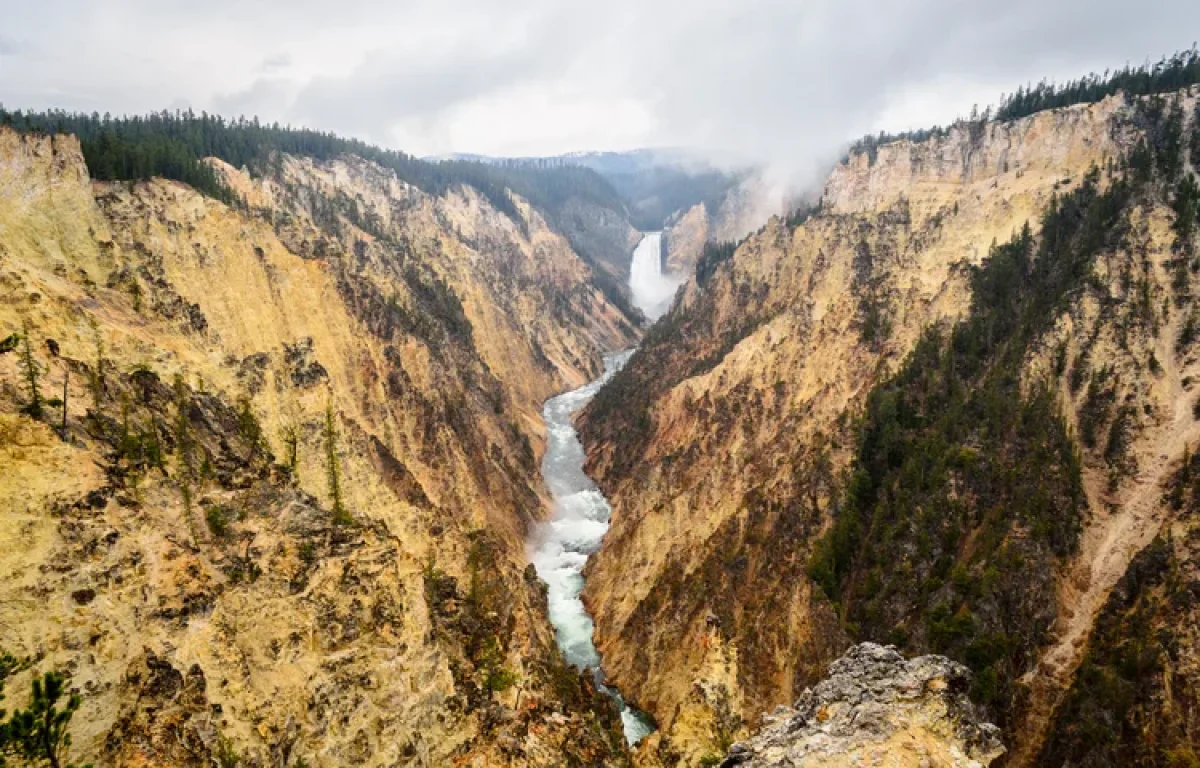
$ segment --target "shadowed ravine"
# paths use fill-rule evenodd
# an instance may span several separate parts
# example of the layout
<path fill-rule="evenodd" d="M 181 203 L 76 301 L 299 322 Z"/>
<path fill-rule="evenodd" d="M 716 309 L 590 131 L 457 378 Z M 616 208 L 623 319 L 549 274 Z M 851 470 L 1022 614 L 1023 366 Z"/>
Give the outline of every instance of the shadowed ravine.
<path fill-rule="evenodd" d="M 618 702 L 627 741 L 633 746 L 654 729 L 646 716 L 627 706 L 618 691 L 604 686 L 600 655 L 592 642 L 593 622 L 579 597 L 584 583 L 582 571 L 589 555 L 598 550 L 609 525 L 610 505 L 583 469 L 584 453 L 571 419 L 628 360 L 632 349 L 606 357 L 603 375 L 583 387 L 548 400 L 542 410 L 547 432 L 547 449 L 540 469 L 554 501 L 553 517 L 536 530 L 532 542 L 534 550 L 532 559 L 539 576 L 548 586 L 549 615 L 556 632 L 557 643 L 568 662 L 582 669 L 592 670 L 602 688 Z"/>

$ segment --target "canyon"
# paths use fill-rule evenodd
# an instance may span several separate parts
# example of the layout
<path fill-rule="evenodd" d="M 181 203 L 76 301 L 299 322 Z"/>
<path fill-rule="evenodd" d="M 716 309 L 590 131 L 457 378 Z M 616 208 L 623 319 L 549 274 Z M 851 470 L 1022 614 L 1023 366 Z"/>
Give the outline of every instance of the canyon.
<path fill-rule="evenodd" d="M 585 570 L 585 597 L 610 679 L 661 726 L 636 752 L 639 765 L 704 765 L 763 723 L 763 713 L 793 702 L 853 640 L 896 643 L 908 653 L 939 652 L 973 664 L 975 697 L 1002 729 L 1006 765 L 1121 764 L 1118 755 L 1171 753 L 1188 764 L 1197 689 L 1194 633 L 1163 623 L 1139 684 L 1114 664 L 1129 649 L 1130 610 L 1164 611 L 1165 592 L 1192 606 L 1194 529 L 1167 499 L 1200 435 L 1193 411 L 1196 356 L 1191 344 L 1194 231 L 1177 225 L 1195 174 L 1196 94 L 1187 90 L 1138 99 L 1124 94 L 1004 120 L 981 118 L 924 136 L 864 144 L 832 171 L 815 206 L 773 219 L 734 248 L 705 247 L 690 281 L 623 370 L 587 406 L 580 425 L 590 472 L 613 505 L 611 530 Z M 1142 595 L 1128 583 L 1151 543 L 1178 580 Z M 1124 718 L 1147 718 L 1165 741 L 1140 747 L 1132 721 L 1117 737 L 1085 738 Z M 1103 662 L 1089 641 L 1098 626 L 1109 627 Z M 1019 409 L 988 426 L 1000 402 Z M 1047 432 L 1004 432 L 1023 420 Z M 996 497 L 1020 476 L 1037 481 Z M 1010 257 L 1016 264 L 1004 276 L 990 277 Z"/>
<path fill-rule="evenodd" d="M 857 142 L 802 206 L 782 211 L 754 173 L 694 177 L 674 212 L 655 191 L 630 200 L 583 164 L 427 162 L 350 143 L 315 150 L 311 135 L 179 115 L 180 125 L 229 140 L 196 157 L 190 182 L 102 166 L 96 138 L 0 124 L 0 649 L 21 661 L 0 676 L 10 706 L 20 706 L 35 674 L 58 669 L 79 699 L 68 757 L 104 766 L 325 765 L 699 767 L 880 764 L 900 766 L 1194 765 L 1200 707 L 1200 400 L 1199 95 L 1195 85 L 1138 95 L 1117 92 L 1016 114 L 986 113 L 939 130 Z M 244 162 L 233 148 L 266 141 Z"/>

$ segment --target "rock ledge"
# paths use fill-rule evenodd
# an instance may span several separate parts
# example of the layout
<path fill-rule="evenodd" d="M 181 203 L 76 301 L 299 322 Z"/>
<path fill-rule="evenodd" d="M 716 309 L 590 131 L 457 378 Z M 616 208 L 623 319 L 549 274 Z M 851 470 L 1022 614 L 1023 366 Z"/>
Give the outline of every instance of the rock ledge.
<path fill-rule="evenodd" d="M 769 717 L 763 729 L 751 739 L 733 745 L 721 768 L 792 768 L 856 766 L 886 766 L 890 768 L 984 768 L 1006 751 L 997 738 L 999 731 L 993 724 L 981 722 L 966 695 L 970 680 L 969 669 L 944 657 L 931 655 L 905 660 L 894 647 L 862 642 L 829 666 L 830 677 L 804 692 L 792 708 L 780 708 Z"/>

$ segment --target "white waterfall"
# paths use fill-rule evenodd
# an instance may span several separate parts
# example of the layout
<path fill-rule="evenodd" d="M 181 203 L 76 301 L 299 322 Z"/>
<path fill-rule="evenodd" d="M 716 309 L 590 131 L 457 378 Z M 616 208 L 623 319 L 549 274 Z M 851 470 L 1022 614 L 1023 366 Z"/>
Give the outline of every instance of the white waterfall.
<path fill-rule="evenodd" d="M 665 275 L 662 270 L 662 232 L 646 233 L 634 251 L 630 271 L 630 287 L 634 304 L 652 321 L 656 320 L 664 314 L 670 307 L 676 291 L 685 279 Z"/>

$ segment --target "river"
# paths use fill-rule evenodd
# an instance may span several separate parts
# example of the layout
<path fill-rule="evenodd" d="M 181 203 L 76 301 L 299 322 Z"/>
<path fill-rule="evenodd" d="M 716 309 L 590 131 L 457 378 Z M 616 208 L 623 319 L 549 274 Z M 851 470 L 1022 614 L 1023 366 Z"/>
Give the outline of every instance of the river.
<path fill-rule="evenodd" d="M 608 527 L 611 510 L 607 500 L 583 470 L 584 452 L 571 419 L 620 368 L 632 354 L 632 349 L 606 357 L 604 375 L 582 387 L 550 399 L 544 405 L 543 416 L 547 432 L 547 448 L 542 463 L 542 473 L 554 503 L 553 516 L 535 532 L 532 560 L 540 578 L 548 585 L 549 619 L 556 630 L 557 643 L 567 662 L 581 669 L 593 671 L 600 688 L 617 700 L 627 741 L 633 745 L 654 730 L 648 718 L 627 705 L 616 690 L 603 685 L 601 658 L 592 641 L 593 623 L 579 596 L 584 584 L 582 570 L 589 556 L 598 550 Z"/>
<path fill-rule="evenodd" d="M 580 669 L 592 671 L 600 689 L 617 700 L 627 742 L 633 746 L 654 730 L 651 719 L 627 704 L 617 690 L 604 684 L 601 656 L 593 643 L 594 624 L 580 597 L 584 584 L 582 572 L 589 556 L 598 550 L 609 525 L 611 509 L 607 500 L 583 469 L 585 454 L 571 419 L 630 358 L 633 349 L 606 356 L 603 375 L 582 387 L 550 399 L 544 404 L 543 417 L 547 433 L 547 449 L 540 468 L 553 501 L 553 515 L 534 532 L 532 561 L 540 578 L 548 585 L 549 618 L 555 629 L 558 646 L 567 662 Z M 630 272 L 630 289 L 635 304 L 652 322 L 666 312 L 681 281 L 664 275 L 661 268 L 661 232 L 646 233 L 633 253 Z"/>

